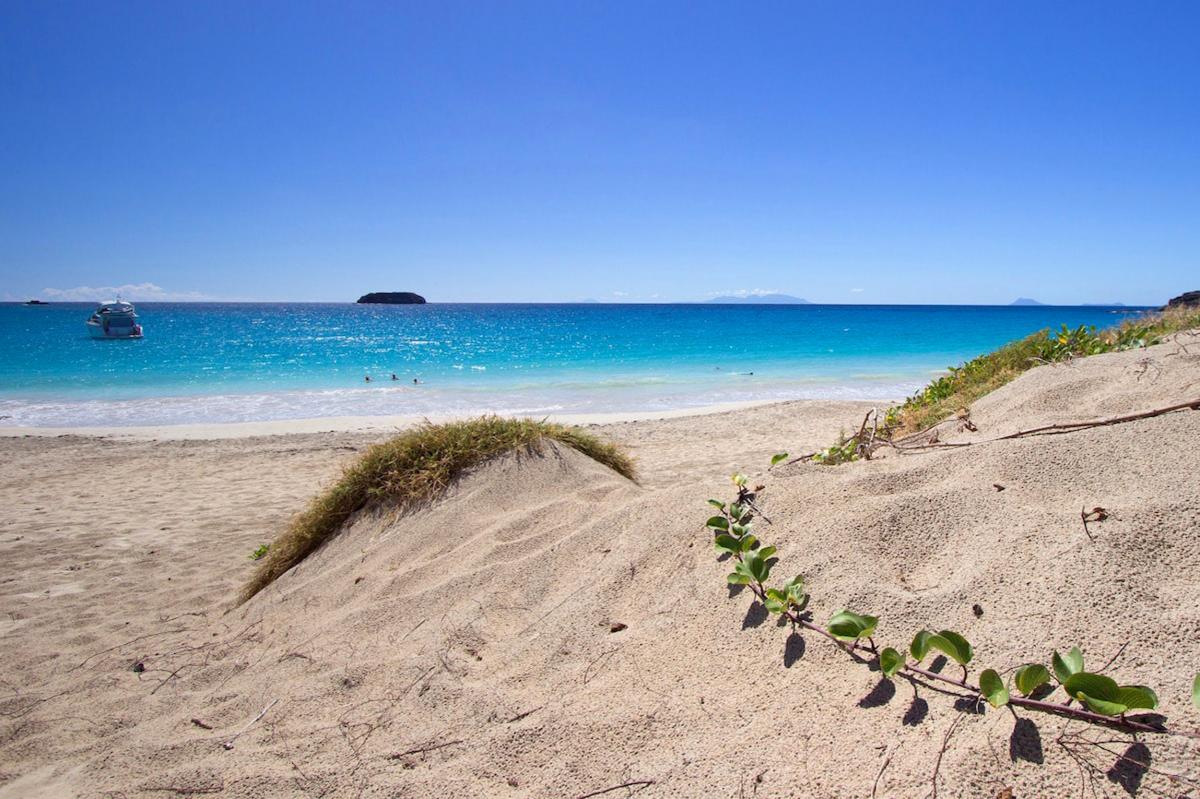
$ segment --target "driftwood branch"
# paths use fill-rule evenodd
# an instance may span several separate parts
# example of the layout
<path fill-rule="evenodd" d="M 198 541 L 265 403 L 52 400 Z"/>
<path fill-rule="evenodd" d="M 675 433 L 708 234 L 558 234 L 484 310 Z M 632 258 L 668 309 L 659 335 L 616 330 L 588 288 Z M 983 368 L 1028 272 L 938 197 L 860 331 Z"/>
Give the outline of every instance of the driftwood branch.
<path fill-rule="evenodd" d="M 958 416 L 944 420 L 922 431 L 891 442 L 885 439 L 871 438 L 871 451 L 882 446 L 888 446 L 900 452 L 967 447 L 1034 436 L 1066 434 L 1099 427 L 1110 426 L 1143 420 L 1186 410 L 1200 410 L 1200 397 L 1189 401 L 1147 411 L 1095 420 L 1051 424 L 979 441 L 940 442 L 934 432 L 932 439 L 921 443 L 909 443 L 927 436 L 938 427 L 949 422 L 963 422 L 963 418 Z M 811 461 L 817 453 L 812 453 L 794 459 L 788 463 Z M 860 428 L 860 433 L 855 436 L 862 436 L 864 428 Z"/>

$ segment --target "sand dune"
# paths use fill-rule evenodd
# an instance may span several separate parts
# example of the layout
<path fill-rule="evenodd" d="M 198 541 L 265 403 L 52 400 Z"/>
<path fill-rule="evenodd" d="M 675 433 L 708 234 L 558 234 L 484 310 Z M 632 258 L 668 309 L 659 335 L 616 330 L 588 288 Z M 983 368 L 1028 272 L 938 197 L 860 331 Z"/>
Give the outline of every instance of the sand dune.
<path fill-rule="evenodd" d="M 1 526 L 0 796 L 581 796 L 624 783 L 638 783 L 605 796 L 928 796 L 945 734 L 956 725 L 939 767 L 938 796 L 1166 795 L 1195 793 L 1200 745 L 1182 737 L 1148 739 L 1150 773 L 1117 765 L 1123 743 L 1081 749 L 1094 774 L 1081 769 L 1058 739 L 1087 730 L 1048 716 L 964 712 L 953 696 L 886 682 L 819 638 L 778 627 L 748 596 L 728 589 L 704 528 L 705 499 L 729 493 L 728 473 L 741 468 L 766 482 L 759 535 L 780 548 L 779 575 L 805 574 L 819 622 L 845 606 L 882 616 L 879 642 L 903 647 L 919 627 L 956 628 L 973 641 L 980 666 L 1005 670 L 1079 643 L 1091 667 L 1115 657 L 1113 675 L 1157 688 L 1162 712 L 1184 729 L 1200 729 L 1188 692 L 1200 657 L 1200 413 L 1187 412 L 1064 435 L 982 443 L 989 438 L 1043 424 L 1133 412 L 1200 397 L 1200 355 L 1171 344 L 1035 369 L 972 407 L 976 433 L 946 427 L 942 440 L 981 442 L 975 446 L 884 457 L 841 467 L 796 464 L 762 473 L 771 452 L 814 450 L 860 419 L 866 406 L 853 403 L 787 403 L 707 416 L 598 426 L 639 456 L 642 480 L 635 485 L 569 448 L 516 453 L 476 469 L 433 505 L 401 515 L 384 506 L 362 513 L 332 542 L 242 607 L 230 603 L 253 566 L 246 557 L 375 436 L 349 433 L 216 441 L 135 442 L 78 437 L 5 439 L 0 495 L 7 510 Z M 1085 533 L 1078 512 L 1101 505 L 1112 514 Z"/>

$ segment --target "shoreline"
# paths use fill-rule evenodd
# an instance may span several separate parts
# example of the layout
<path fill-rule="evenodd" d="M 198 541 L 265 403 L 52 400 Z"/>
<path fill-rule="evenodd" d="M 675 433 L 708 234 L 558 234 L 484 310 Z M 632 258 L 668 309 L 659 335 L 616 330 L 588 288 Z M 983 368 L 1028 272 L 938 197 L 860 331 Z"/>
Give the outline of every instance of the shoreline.
<path fill-rule="evenodd" d="M 236 439 L 322 433 L 364 433 L 403 429 L 425 421 L 444 422 L 477 417 L 479 413 L 429 415 L 340 416 L 236 422 L 132 426 L 46 426 L 0 427 L 0 438 L 79 436 L 93 438 L 166 441 Z M 545 414 L 512 414 L 519 417 L 542 418 L 565 424 L 585 426 L 674 419 L 721 414 L 759 407 L 791 404 L 826 407 L 833 405 L 893 404 L 898 399 L 840 399 L 748 400 L 666 410 L 617 412 Z"/>

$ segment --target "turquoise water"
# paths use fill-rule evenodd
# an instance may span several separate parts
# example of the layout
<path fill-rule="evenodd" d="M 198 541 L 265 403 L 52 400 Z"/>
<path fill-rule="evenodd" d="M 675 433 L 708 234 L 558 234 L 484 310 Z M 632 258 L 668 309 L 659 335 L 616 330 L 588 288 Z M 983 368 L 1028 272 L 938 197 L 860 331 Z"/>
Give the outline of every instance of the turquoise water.
<path fill-rule="evenodd" d="M 662 410 L 740 401 L 804 398 L 902 399 L 944 368 L 1043 327 L 1062 324 L 1108 326 L 1123 318 L 1118 310 L 1096 307 L 599 305 L 486 305 L 362 306 L 350 304 L 222 304 L 138 303 L 145 339 L 122 341 L 91 340 L 84 325 L 93 305 L 0 306 L 0 425 L 117 425 L 244 421 L 353 415 L 436 415 L 485 411 L 540 414 Z"/>

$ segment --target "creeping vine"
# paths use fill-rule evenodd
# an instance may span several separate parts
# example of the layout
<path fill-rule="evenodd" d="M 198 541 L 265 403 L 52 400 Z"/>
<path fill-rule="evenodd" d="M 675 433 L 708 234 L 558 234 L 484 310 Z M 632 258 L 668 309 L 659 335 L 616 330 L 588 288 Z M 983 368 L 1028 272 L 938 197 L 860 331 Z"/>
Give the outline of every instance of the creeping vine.
<path fill-rule="evenodd" d="M 1048 668 L 1044 663 L 1026 663 L 1015 670 L 1007 684 L 997 671 L 990 668 L 980 671 L 976 684 L 971 682 L 969 666 L 975 658 L 973 648 L 963 635 L 951 630 L 918 630 L 906 650 L 880 646 L 874 641 L 879 618 L 845 609 L 835 614 L 824 626 L 817 624 L 808 608 L 810 596 L 805 592 L 803 575 L 797 575 L 779 585 L 770 585 L 771 574 L 778 562 L 776 546 L 764 545 L 751 531 L 757 511 L 756 496 L 763 486 L 751 487 L 745 474 L 736 474 L 731 477 L 738 493 L 733 501 L 707 500 L 720 513 L 709 518 L 705 526 L 712 532 L 716 552 L 731 559 L 733 570 L 726 578 L 729 584 L 746 586 L 770 613 L 783 617 L 793 625 L 824 637 L 858 660 L 874 664 L 888 681 L 900 676 L 916 684 L 945 683 L 969 694 L 979 703 L 985 701 L 995 708 L 1007 707 L 1047 713 L 1132 733 L 1167 734 L 1165 719 L 1156 714 L 1131 715 L 1131 711 L 1153 711 L 1159 706 L 1156 692 L 1146 685 L 1121 685 L 1103 673 L 1086 671 L 1082 652 L 1078 646 L 1065 653 L 1054 651 Z M 940 673 L 920 664 L 934 650 L 961 666 L 961 678 Z M 1193 700 L 1200 708 L 1200 673 L 1193 684 Z M 1061 686 L 1067 697 L 1064 701 L 1049 701 L 1049 697 Z M 785 452 L 772 457 L 771 467 L 789 458 Z"/>

